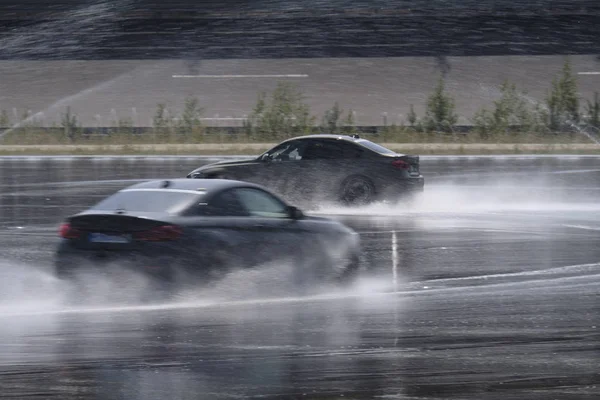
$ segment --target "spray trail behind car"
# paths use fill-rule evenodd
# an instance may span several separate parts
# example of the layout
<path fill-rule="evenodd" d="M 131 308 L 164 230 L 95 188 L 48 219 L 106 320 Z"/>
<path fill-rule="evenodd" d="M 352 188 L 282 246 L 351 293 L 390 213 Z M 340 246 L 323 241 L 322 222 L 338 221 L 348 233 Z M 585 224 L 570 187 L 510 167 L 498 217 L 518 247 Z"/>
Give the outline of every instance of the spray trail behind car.
<path fill-rule="evenodd" d="M 463 185 L 449 182 L 430 184 L 425 191 L 417 196 L 409 202 L 379 202 L 360 207 L 323 206 L 315 208 L 314 212 L 320 215 L 390 216 L 394 216 L 448 214 L 478 214 L 544 212 L 567 211 L 600 211 L 600 206 L 592 199 L 600 193 L 597 188 L 580 188 L 572 190 L 556 187 L 544 180 L 537 180 L 531 179 L 525 187 L 518 182 L 505 179 L 486 184 Z"/>

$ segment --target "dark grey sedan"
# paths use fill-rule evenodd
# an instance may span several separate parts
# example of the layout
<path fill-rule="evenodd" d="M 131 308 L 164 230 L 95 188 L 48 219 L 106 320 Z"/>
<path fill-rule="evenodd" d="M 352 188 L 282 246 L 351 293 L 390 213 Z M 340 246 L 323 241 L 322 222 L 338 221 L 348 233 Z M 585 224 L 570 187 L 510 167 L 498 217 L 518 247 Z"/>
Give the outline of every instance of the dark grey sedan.
<path fill-rule="evenodd" d="M 319 205 L 326 201 L 346 205 L 362 205 L 381 200 L 396 202 L 423 191 L 424 179 L 420 172 L 420 156 L 399 154 L 378 144 L 354 135 L 328 135 L 322 134 L 296 137 L 283 142 L 259 156 L 246 159 L 223 161 L 202 166 L 190 172 L 187 178 L 221 178 L 241 180 L 262 185 L 279 194 L 289 201 L 300 202 L 304 204 Z"/>
<path fill-rule="evenodd" d="M 110 266 L 140 271 L 163 282 L 198 284 L 210 282 L 222 277 L 234 269 L 251 268 L 275 262 L 290 263 L 294 268 L 293 279 L 305 285 L 310 282 L 348 282 L 356 274 L 359 265 L 360 247 L 358 234 L 341 223 L 330 219 L 306 215 L 259 185 L 239 181 L 215 179 L 183 179 L 149 181 L 136 184 L 119 191 L 86 210 L 70 217 L 60 227 L 61 242 L 56 252 L 55 271 L 58 277 L 67 279 L 74 278 L 82 271 L 108 271 Z"/>

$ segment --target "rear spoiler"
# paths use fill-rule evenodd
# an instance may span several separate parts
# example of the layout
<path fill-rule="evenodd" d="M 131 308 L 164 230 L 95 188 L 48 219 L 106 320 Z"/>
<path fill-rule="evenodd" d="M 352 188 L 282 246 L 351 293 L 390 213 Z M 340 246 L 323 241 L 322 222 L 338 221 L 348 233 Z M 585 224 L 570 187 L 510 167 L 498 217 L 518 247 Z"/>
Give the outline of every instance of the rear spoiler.
<path fill-rule="evenodd" d="M 418 167 L 420 163 L 420 157 L 417 155 L 403 155 L 397 158 L 400 159 L 416 167 Z"/>

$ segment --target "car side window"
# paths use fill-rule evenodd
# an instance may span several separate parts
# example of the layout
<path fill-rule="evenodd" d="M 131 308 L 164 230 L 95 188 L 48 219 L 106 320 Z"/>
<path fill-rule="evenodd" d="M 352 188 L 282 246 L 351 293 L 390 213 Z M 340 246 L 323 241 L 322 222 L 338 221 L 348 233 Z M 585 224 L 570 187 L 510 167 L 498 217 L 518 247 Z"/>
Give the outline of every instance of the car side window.
<path fill-rule="evenodd" d="M 269 158 L 273 161 L 294 161 L 302 159 L 305 145 L 302 141 L 291 141 L 283 144 L 274 148 L 273 150 L 269 152 Z"/>
<path fill-rule="evenodd" d="M 353 146 L 341 141 L 327 140 L 317 140 L 310 143 L 305 150 L 303 158 L 305 160 L 316 160 L 339 159 L 356 158 L 360 156 L 360 149 L 354 149 L 354 146 Z"/>
<path fill-rule="evenodd" d="M 218 194 L 211 199 L 208 204 L 202 207 L 202 214 L 208 216 L 250 216 L 244 205 L 240 201 L 233 189 L 228 189 Z"/>
<path fill-rule="evenodd" d="M 287 205 L 269 193 L 259 189 L 253 188 L 238 188 L 234 190 L 237 197 L 248 212 L 250 216 L 260 217 L 283 218 L 287 218 L 288 214 Z"/>
<path fill-rule="evenodd" d="M 365 152 L 366 151 L 359 146 L 352 143 L 342 142 L 340 143 L 342 150 L 343 154 L 343 158 L 348 159 L 352 159 L 361 158 Z"/>

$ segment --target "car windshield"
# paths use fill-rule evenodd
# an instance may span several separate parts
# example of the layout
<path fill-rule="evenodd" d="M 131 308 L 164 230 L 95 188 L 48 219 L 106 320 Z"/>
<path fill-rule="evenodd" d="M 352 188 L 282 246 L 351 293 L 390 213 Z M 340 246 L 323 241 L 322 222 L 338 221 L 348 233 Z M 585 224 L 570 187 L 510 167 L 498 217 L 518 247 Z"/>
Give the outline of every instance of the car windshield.
<path fill-rule="evenodd" d="M 365 139 L 360 139 L 355 142 L 359 144 L 370 149 L 371 150 L 384 155 L 396 155 L 397 153 L 387 148 Z"/>
<path fill-rule="evenodd" d="M 203 192 L 187 191 L 183 190 L 145 189 L 127 189 L 118 192 L 100 202 L 91 208 L 94 210 L 103 210 L 112 211 L 119 210 L 141 212 L 163 212 L 173 214 L 180 212 L 186 208 L 194 202 L 199 201 L 203 197 Z"/>

